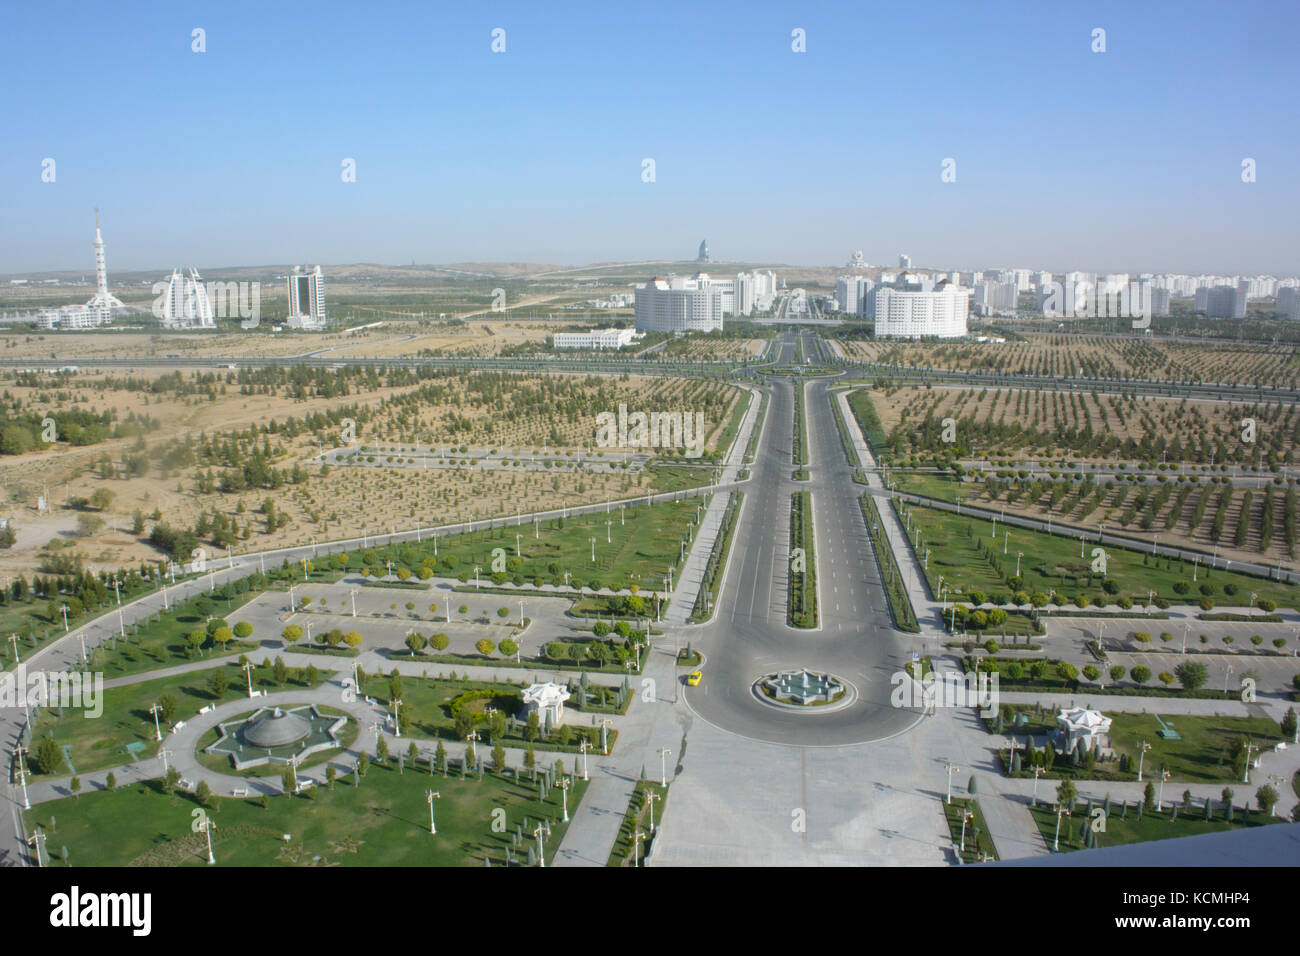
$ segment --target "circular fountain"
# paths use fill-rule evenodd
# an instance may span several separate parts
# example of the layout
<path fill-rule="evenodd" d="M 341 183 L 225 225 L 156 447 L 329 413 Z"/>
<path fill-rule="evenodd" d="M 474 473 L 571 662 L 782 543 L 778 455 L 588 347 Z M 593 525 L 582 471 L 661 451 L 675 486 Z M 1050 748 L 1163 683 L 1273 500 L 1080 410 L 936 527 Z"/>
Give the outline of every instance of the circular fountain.
<path fill-rule="evenodd" d="M 856 690 L 851 683 L 830 673 L 817 671 L 805 667 L 795 670 L 778 671 L 760 676 L 751 687 L 757 699 L 770 706 L 788 710 L 826 713 L 841 709 L 853 703 L 857 696 Z"/>

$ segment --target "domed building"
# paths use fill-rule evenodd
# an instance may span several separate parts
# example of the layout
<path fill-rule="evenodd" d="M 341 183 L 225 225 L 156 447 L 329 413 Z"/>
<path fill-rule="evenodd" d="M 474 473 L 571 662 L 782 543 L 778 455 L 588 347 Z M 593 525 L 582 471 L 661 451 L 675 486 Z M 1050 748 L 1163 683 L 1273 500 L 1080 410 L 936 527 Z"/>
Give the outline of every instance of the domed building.
<path fill-rule="evenodd" d="M 341 746 L 339 732 L 347 723 L 347 717 L 323 714 L 313 704 L 290 709 L 262 707 L 253 713 L 219 724 L 220 738 L 204 752 L 228 755 L 238 771 L 269 763 L 288 764 L 293 761 L 301 762 L 313 753 Z"/>

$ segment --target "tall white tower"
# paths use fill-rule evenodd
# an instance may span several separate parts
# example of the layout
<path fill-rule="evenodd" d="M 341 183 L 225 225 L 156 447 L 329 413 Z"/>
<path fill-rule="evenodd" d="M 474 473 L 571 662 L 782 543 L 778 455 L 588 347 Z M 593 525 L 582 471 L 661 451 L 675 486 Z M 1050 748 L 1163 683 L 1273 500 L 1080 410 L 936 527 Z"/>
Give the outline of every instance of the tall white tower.
<path fill-rule="evenodd" d="M 95 295 L 86 305 L 87 309 L 99 313 L 102 317 L 101 321 L 110 321 L 112 308 L 125 308 L 124 304 L 109 293 L 104 246 L 99 221 L 98 208 L 95 209 L 96 231 L 94 245 L 97 280 L 97 290 Z"/>

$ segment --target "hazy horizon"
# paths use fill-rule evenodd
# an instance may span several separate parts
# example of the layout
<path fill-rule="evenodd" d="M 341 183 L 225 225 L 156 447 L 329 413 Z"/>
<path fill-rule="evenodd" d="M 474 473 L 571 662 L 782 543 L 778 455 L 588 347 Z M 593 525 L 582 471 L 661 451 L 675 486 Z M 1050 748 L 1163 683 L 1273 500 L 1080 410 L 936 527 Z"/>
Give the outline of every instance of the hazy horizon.
<path fill-rule="evenodd" d="M 1300 13 L 1288 3 L 1099 5 L 1086 10 L 1040 8 L 1025 2 L 974 9 L 948 2 L 877 11 L 842 2 L 807 11 L 767 2 L 723 10 L 670 2 L 652 19 L 635 10 L 578 4 L 562 11 L 506 3 L 486 12 L 396 4 L 379 17 L 330 1 L 304 12 L 237 2 L 207 9 L 107 7 L 65 3 L 14 10 L 1 44 L 12 92 L 0 172 L 6 216 L 0 235 L 0 275 L 92 271 L 93 208 L 100 207 L 110 273 L 255 268 L 268 263 L 376 264 L 537 263 L 575 269 L 600 263 L 688 260 L 702 237 L 720 261 L 836 269 L 857 249 L 874 265 L 894 266 L 901 251 L 923 268 L 1296 275 L 1300 270 L 1299 132 L 1289 120 L 1300 68 L 1290 50 Z M 1241 182 L 1242 159 L 1257 163 L 1257 182 Z M 1093 29 L 1106 30 L 1106 53 L 1091 52 Z M 205 30 L 206 52 L 191 52 L 193 29 Z M 942 162 L 956 160 L 956 182 L 941 182 Z M 505 29 L 505 53 L 491 52 L 494 28 Z M 356 160 L 356 182 L 339 177 L 344 159 Z M 794 29 L 806 33 L 806 53 L 791 52 Z M 643 159 L 655 160 L 655 182 L 642 182 Z M 45 158 L 55 160 L 56 181 L 41 181 Z"/>

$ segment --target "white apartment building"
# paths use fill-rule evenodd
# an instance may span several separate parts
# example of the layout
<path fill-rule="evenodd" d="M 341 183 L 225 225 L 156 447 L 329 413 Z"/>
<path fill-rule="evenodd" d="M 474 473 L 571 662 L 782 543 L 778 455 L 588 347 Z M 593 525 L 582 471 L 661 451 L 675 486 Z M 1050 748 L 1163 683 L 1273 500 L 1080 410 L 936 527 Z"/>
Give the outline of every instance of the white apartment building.
<path fill-rule="evenodd" d="M 633 329 L 598 329 L 577 333 L 554 333 L 553 344 L 555 348 L 576 349 L 617 349 L 630 345 L 644 337 Z"/>
<path fill-rule="evenodd" d="M 320 266 L 316 265 L 311 271 L 304 271 L 305 267 L 295 267 L 287 279 L 288 287 L 288 324 L 292 329 L 313 330 L 323 330 L 327 322 L 325 301 L 324 282 Z"/>
<path fill-rule="evenodd" d="M 723 327 L 724 307 L 724 290 L 703 274 L 695 278 L 671 276 L 666 279 L 657 277 L 646 283 L 637 286 L 635 292 L 635 329 L 641 332 L 651 331 L 676 333 L 720 331 Z M 734 305 L 734 288 L 730 297 Z"/>
<path fill-rule="evenodd" d="M 882 286 L 874 292 L 875 337 L 921 338 L 926 337 L 957 338 L 967 335 L 967 320 L 969 305 L 969 290 L 943 283 L 931 291 L 910 291 Z"/>

